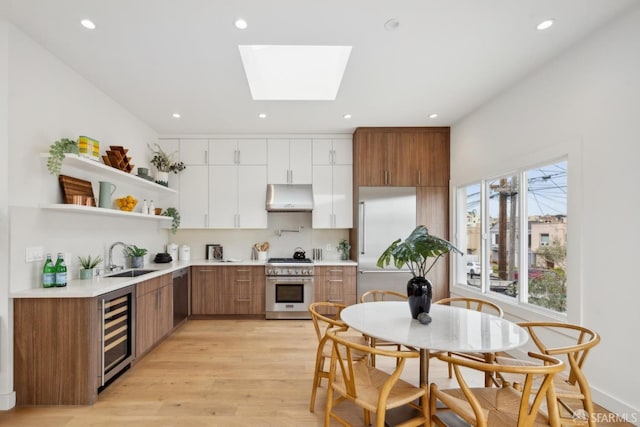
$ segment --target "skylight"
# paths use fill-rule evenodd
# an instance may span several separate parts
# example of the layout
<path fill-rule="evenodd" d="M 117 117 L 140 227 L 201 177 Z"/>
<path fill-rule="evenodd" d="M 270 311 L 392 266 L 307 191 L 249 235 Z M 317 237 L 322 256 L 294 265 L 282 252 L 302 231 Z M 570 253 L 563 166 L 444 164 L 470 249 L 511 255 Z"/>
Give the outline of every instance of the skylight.
<path fill-rule="evenodd" d="M 297 45 L 239 45 L 239 50 L 252 96 L 253 100 L 335 100 L 351 50 L 351 46 L 319 46 Z"/>

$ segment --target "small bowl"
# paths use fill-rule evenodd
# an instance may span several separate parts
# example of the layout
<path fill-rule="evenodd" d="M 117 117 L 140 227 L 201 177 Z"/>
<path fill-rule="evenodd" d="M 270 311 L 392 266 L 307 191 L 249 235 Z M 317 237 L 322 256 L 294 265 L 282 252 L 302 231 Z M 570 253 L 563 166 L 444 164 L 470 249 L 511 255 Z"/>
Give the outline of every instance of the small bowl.
<path fill-rule="evenodd" d="M 147 168 L 140 167 L 136 170 L 138 170 L 138 175 L 141 176 L 147 176 L 149 172 L 149 169 Z"/>
<path fill-rule="evenodd" d="M 155 208 L 155 215 L 161 215 L 162 211 L 162 208 Z"/>

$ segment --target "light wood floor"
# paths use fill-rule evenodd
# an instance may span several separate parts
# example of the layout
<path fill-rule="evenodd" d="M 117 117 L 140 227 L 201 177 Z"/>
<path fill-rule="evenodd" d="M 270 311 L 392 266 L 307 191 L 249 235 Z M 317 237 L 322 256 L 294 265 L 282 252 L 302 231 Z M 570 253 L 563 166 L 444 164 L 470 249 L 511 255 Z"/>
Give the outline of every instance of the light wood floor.
<path fill-rule="evenodd" d="M 325 398 L 326 382 L 319 391 L 315 414 L 309 413 L 308 409 L 317 342 L 311 321 L 245 320 L 194 320 L 186 323 L 100 394 L 96 405 L 83 407 L 20 407 L 0 413 L 0 426 L 79 426 L 178 426 L 182 427 L 197 426 L 264 426 L 283 427 L 322 426 Z M 429 379 L 444 387 L 455 384 L 447 378 L 446 366 L 432 359 Z M 343 403 L 340 412 L 355 425 L 362 425 L 362 412 Z M 415 383 L 418 377 L 418 365 L 413 363 L 405 371 L 404 378 Z M 632 424 L 606 424 L 610 427 Z M 482 383 L 482 377 L 478 375 L 478 383 Z"/>

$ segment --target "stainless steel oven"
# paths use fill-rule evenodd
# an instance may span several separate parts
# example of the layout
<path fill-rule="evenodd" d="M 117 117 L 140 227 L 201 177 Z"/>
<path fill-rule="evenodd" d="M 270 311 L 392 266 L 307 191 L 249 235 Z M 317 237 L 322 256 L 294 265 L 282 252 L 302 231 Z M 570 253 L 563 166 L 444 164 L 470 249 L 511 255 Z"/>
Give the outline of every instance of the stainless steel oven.
<path fill-rule="evenodd" d="M 265 313 L 266 319 L 310 319 L 308 307 L 313 301 L 314 292 L 313 279 L 313 265 L 309 259 L 297 260 L 286 258 L 273 258 L 268 260 L 265 269 L 266 278 Z"/>

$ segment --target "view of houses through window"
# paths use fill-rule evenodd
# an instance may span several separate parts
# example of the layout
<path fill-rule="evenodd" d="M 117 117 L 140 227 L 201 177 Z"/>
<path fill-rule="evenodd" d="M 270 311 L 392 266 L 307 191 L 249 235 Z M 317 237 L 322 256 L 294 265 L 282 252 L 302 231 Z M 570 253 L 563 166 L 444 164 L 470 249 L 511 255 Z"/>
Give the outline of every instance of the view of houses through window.
<path fill-rule="evenodd" d="M 465 204 L 464 219 L 466 232 L 462 242 L 466 250 L 466 285 L 491 293 L 499 293 L 515 299 L 520 303 L 530 304 L 559 312 L 566 312 L 567 185 L 567 161 L 563 160 L 510 175 L 469 185 L 459 190 Z"/>

